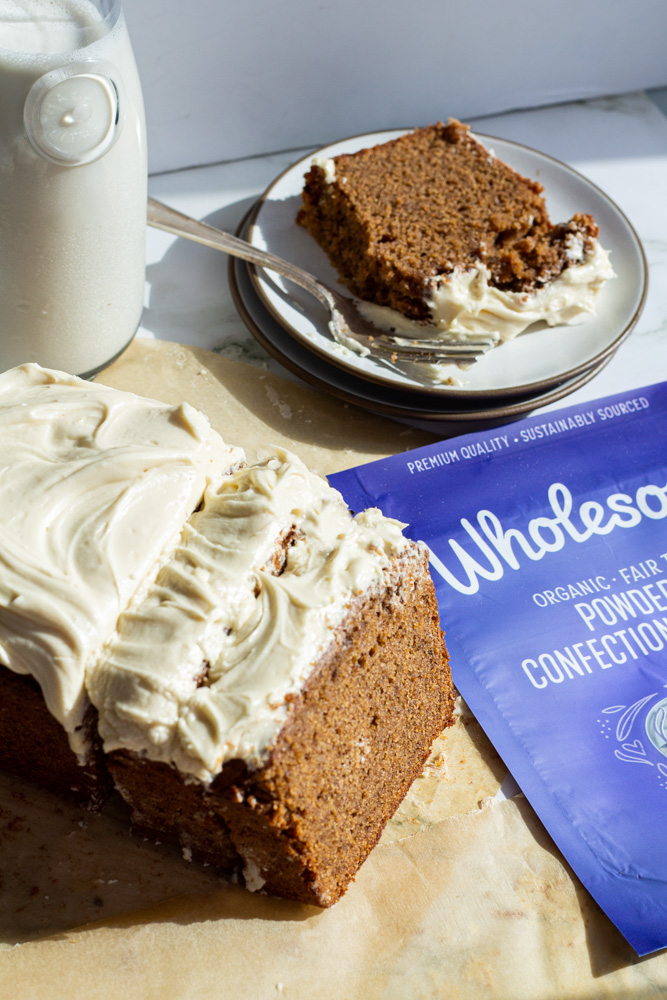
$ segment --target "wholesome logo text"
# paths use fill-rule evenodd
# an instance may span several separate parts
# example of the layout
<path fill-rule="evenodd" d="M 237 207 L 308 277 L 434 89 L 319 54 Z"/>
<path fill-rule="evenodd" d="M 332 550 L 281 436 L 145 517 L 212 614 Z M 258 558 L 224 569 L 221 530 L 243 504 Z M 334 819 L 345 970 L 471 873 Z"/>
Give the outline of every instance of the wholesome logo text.
<path fill-rule="evenodd" d="M 504 528 L 499 518 L 490 510 L 478 510 L 475 523 L 463 517 L 459 522 L 473 544 L 472 551 L 450 537 L 447 543 L 457 563 L 452 570 L 431 550 L 430 557 L 432 566 L 445 582 L 462 594 L 471 595 L 479 592 L 480 578 L 492 581 L 501 580 L 507 567 L 520 570 L 522 560 L 539 561 L 548 553 L 559 552 L 568 542 L 583 543 L 595 535 L 607 535 L 618 528 L 627 529 L 635 527 L 645 518 L 656 520 L 667 518 L 667 487 L 650 484 L 639 488 L 634 496 L 624 493 L 611 493 L 603 503 L 591 500 L 584 501 L 575 512 L 571 491 L 563 483 L 553 483 L 548 490 L 548 502 L 553 516 L 541 516 L 531 519 L 523 531 L 516 528 Z"/>

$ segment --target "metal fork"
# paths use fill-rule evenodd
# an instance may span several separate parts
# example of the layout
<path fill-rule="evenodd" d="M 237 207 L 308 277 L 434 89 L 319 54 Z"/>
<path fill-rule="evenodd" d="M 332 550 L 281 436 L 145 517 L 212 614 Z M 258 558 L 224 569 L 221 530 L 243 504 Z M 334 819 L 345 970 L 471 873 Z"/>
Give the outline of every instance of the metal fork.
<path fill-rule="evenodd" d="M 410 335 L 392 335 L 381 330 L 362 316 L 353 300 L 324 284 L 312 275 L 296 265 L 258 248 L 248 242 L 181 213 L 149 197 L 147 220 L 151 226 L 224 252 L 280 274 L 309 292 L 329 310 L 329 330 L 335 340 L 362 355 L 372 355 L 393 363 L 402 362 L 440 364 L 452 363 L 465 368 L 498 343 L 498 337 L 482 335 L 468 342 L 439 340 L 434 337 L 414 337 Z"/>

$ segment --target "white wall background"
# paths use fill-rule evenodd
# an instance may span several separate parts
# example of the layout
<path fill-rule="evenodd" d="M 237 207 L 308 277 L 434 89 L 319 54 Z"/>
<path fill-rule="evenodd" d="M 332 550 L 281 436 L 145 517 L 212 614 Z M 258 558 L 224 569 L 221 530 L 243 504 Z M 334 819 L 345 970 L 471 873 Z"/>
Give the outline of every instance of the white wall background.
<path fill-rule="evenodd" d="M 335 0 L 127 0 L 123 2 L 143 85 L 148 123 L 150 172 L 156 172 L 322 143 L 359 132 L 424 124 L 453 115 L 463 120 L 507 110 L 667 85 L 667 0 Z"/>

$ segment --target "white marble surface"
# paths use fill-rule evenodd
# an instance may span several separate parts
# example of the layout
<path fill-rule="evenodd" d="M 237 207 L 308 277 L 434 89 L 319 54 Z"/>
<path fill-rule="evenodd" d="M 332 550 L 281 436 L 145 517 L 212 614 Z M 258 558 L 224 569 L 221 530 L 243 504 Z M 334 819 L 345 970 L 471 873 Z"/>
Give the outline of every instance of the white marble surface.
<path fill-rule="evenodd" d="M 667 380 L 667 117 L 644 92 L 517 112 L 475 120 L 477 130 L 524 143 L 568 163 L 604 190 L 626 214 L 642 241 L 649 265 L 649 290 L 644 311 L 636 327 L 606 367 L 581 389 L 545 410 Z M 146 307 L 139 335 L 197 345 L 289 375 L 255 342 L 235 309 L 227 279 L 227 258 L 219 253 L 150 229 L 147 240 L 147 276 Z M 280 171 L 304 154 L 302 149 L 152 176 L 148 191 L 155 197 L 187 213 L 233 232 L 249 207 Z"/>

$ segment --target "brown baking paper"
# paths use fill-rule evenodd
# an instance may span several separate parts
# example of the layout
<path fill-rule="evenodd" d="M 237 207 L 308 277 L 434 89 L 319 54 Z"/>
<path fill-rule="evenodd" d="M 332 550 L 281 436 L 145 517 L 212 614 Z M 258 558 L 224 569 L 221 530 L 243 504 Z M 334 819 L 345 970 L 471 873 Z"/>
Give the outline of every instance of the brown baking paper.
<path fill-rule="evenodd" d="M 218 880 L 208 867 L 185 863 L 174 848 L 131 837 L 124 805 L 115 799 L 99 817 L 0 775 L 0 997 L 102 1000 L 124 998 L 261 1000 L 267 998 L 390 1000 L 497 998 L 508 1000 L 664 997 L 667 993 L 667 954 L 640 960 L 572 874 L 522 796 L 507 800 L 497 794 L 506 771 L 476 722 L 462 705 L 456 723 L 437 740 L 427 766 L 342 901 L 326 911 L 256 894 Z M 98 381 L 177 403 L 184 399 L 204 410 L 224 438 L 254 454 L 270 444 L 288 446 L 321 474 L 427 443 L 427 434 L 360 411 L 263 371 L 196 349 L 163 342 L 137 341 Z"/>

